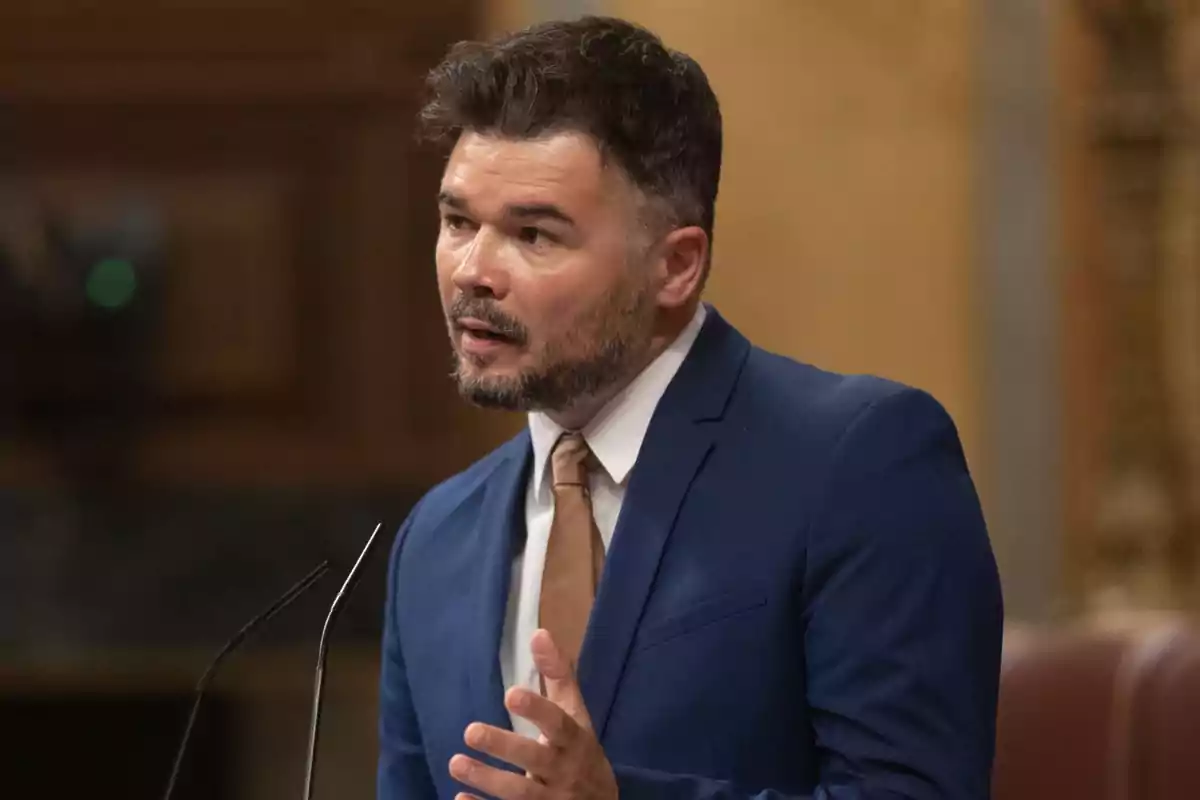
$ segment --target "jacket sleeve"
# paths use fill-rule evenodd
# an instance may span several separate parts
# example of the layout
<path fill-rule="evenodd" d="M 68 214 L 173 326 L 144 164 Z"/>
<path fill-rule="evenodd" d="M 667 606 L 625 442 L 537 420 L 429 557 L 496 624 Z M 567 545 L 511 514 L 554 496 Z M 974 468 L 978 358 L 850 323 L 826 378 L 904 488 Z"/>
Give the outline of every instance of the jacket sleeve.
<path fill-rule="evenodd" d="M 420 507 L 414 509 L 397 534 L 389 560 L 382 646 L 379 731 L 380 743 L 377 783 L 377 800 L 435 800 L 437 796 L 425 756 L 421 733 L 408 683 L 397 623 L 397 574 L 403 545 Z"/>
<path fill-rule="evenodd" d="M 1000 584 L 982 514 L 953 423 L 939 404 L 925 393 L 903 388 L 867 407 L 841 436 L 819 514 L 809 523 L 802 595 L 807 691 L 819 759 L 818 783 L 811 800 L 881 800 L 885 798 L 983 800 L 989 797 L 1003 620 Z M 787 795 L 762 786 L 747 791 L 724 781 L 616 766 L 622 800 L 645 798 L 688 800 L 783 800 Z"/>

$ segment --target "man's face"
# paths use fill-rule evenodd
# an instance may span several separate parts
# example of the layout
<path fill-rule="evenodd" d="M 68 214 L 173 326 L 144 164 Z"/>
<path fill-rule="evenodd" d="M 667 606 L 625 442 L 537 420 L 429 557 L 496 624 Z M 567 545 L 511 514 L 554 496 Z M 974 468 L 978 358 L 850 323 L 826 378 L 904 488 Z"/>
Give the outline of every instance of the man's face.
<path fill-rule="evenodd" d="M 448 159 L 439 196 L 441 223 L 436 255 L 439 289 L 456 361 L 456 377 L 462 396 L 479 405 L 516 410 L 562 411 L 601 393 L 629 377 L 650 346 L 656 308 L 650 272 L 642 261 L 644 231 L 638 223 L 637 193 L 618 168 L 604 165 L 597 146 L 583 134 L 564 132 L 520 141 L 465 131 Z"/>

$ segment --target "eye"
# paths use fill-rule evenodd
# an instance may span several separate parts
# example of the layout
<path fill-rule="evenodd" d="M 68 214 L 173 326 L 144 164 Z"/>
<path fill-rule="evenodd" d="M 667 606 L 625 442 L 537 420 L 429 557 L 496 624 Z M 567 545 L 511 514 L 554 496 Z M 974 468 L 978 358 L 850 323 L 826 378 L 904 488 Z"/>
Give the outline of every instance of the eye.
<path fill-rule="evenodd" d="M 469 227 L 470 221 L 465 217 L 455 214 L 443 214 L 443 226 L 449 230 L 456 231 Z"/>
<path fill-rule="evenodd" d="M 554 241 L 552 237 L 546 232 L 540 228 L 529 226 L 521 228 L 518 233 L 518 238 L 524 243 L 530 245 L 546 244 Z"/>

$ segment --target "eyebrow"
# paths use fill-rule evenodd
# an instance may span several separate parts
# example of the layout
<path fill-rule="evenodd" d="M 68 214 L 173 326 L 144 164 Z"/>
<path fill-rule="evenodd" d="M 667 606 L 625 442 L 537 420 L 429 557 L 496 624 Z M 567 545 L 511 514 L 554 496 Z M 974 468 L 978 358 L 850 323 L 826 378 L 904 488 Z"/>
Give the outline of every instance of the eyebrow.
<path fill-rule="evenodd" d="M 523 219 L 552 219 L 571 226 L 575 226 L 575 221 L 558 207 L 552 204 L 521 204 L 506 207 L 506 215 Z"/>
<path fill-rule="evenodd" d="M 575 220 L 554 204 L 544 203 L 509 205 L 505 207 L 505 215 L 509 217 L 526 220 L 543 219 L 552 219 L 571 226 L 576 226 Z M 460 211 L 467 212 L 470 207 L 464 198 L 447 191 L 443 190 L 438 193 L 438 204 Z"/>
<path fill-rule="evenodd" d="M 440 190 L 437 196 L 437 200 L 439 204 L 458 210 L 467 210 L 467 203 L 460 197 L 448 191 Z"/>

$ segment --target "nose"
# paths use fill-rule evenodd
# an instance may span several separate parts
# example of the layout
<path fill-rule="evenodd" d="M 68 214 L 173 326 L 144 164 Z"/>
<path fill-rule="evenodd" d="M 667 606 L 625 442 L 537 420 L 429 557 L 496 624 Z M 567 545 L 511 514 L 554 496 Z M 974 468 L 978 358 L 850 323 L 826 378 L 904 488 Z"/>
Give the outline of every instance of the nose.
<path fill-rule="evenodd" d="M 459 291 L 468 296 L 491 296 L 501 299 L 508 293 L 508 274 L 499 251 L 502 244 L 502 238 L 487 226 L 481 226 L 472 238 L 452 275 L 453 282 Z"/>

